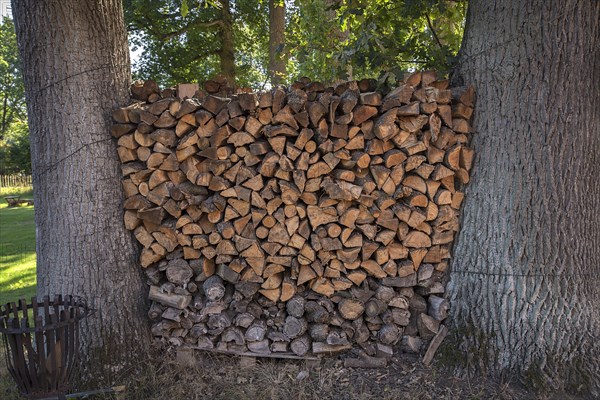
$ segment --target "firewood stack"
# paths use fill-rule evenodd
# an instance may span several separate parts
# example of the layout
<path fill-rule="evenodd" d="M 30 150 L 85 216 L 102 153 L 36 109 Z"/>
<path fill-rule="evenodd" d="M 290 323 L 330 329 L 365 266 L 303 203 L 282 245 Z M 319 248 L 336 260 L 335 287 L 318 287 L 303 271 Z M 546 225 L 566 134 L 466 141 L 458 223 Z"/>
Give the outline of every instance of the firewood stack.
<path fill-rule="evenodd" d="M 125 224 L 143 247 L 139 261 L 147 273 L 152 303 L 149 313 L 154 335 L 176 344 L 234 352 L 316 354 L 347 349 L 358 343 L 369 355 L 393 353 L 394 348 L 417 353 L 437 332 L 449 309 L 444 297 L 445 277 L 452 242 L 459 227 L 458 216 L 474 155 L 468 147 L 474 93 L 471 88 L 448 88 L 448 80 L 438 80 L 434 72 L 418 72 L 407 77 L 397 88 L 384 95 L 374 90 L 374 80 L 348 82 L 329 89 L 317 82 L 299 81 L 288 90 L 280 88 L 261 94 L 243 93 L 228 99 L 209 95 L 203 100 L 168 97 L 154 86 L 145 101 L 114 111 L 113 136 L 118 139 L 125 195 Z"/>
<path fill-rule="evenodd" d="M 227 97 L 231 96 L 234 92 L 233 85 L 229 83 L 226 77 L 222 75 L 217 75 L 211 79 L 206 81 L 203 86 L 205 92 L 210 95 L 218 96 L 223 97 Z"/>

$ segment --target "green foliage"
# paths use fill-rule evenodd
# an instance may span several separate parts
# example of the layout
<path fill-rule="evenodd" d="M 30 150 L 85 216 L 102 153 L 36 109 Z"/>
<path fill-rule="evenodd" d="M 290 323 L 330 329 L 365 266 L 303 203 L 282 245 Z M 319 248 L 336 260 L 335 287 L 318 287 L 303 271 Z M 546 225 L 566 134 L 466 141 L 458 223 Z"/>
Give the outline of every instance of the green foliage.
<path fill-rule="evenodd" d="M 421 69 L 436 69 L 445 73 L 452 68 L 462 37 L 466 5 L 465 1 L 433 0 L 295 0 L 286 2 L 286 43 L 284 51 L 290 55 L 287 67 L 289 82 L 303 75 L 324 82 L 344 79 L 382 76 L 385 72 L 399 77 L 402 71 Z M 221 44 L 221 5 L 224 0 L 125 0 L 125 7 L 132 46 L 143 49 L 140 61 L 134 66 L 135 76 L 143 79 L 152 78 L 165 86 L 181 82 L 202 82 L 220 72 L 218 52 Z M 231 0 L 229 4 L 232 11 L 237 85 L 259 87 L 268 79 L 268 2 L 264 0 Z"/>
<path fill-rule="evenodd" d="M 17 46 L 16 36 L 13 21 L 9 18 L 5 18 L 0 25 L 0 173 L 31 173 L 31 166 L 29 146 L 29 134 L 26 119 L 26 110 L 23 79 L 21 72 L 21 64 Z"/>
<path fill-rule="evenodd" d="M 20 173 L 31 174 L 31 162 L 30 149 L 29 132 L 27 123 L 22 121 L 17 120 L 11 124 L 5 131 L 3 138 L 0 142 L 0 173 L 5 174 Z"/>
<path fill-rule="evenodd" d="M 295 13 L 289 28 L 292 50 L 297 64 L 295 73 L 328 81 L 338 78 L 353 78 L 374 77 L 391 71 L 400 76 L 401 71 L 417 69 L 436 69 L 444 73 L 451 69 L 462 38 L 466 3 L 440 0 L 406 0 L 402 1 L 380 0 L 346 0 L 339 2 L 328 0 L 296 0 Z"/>
<path fill-rule="evenodd" d="M 288 70 L 291 76 L 307 76 L 314 79 L 326 82 L 330 82 L 337 78 L 345 76 L 345 72 L 340 76 L 339 71 L 345 69 L 336 54 L 340 47 L 340 43 L 344 40 L 344 36 L 341 32 L 336 15 L 336 11 L 331 9 L 329 0 L 296 0 L 290 11 L 290 21 L 286 30 L 287 36 L 288 49 L 291 55 Z"/>
<path fill-rule="evenodd" d="M 161 85 L 167 86 L 183 82 L 202 82 L 212 77 L 220 72 L 219 57 L 222 41 L 223 20 L 221 3 L 213 1 L 209 2 L 194 0 L 125 0 L 124 4 L 126 20 L 132 49 L 141 53 L 139 61 L 134 66 L 134 77 L 142 79 L 154 79 Z M 268 34 L 268 11 L 267 4 L 260 0 L 236 0 L 229 3 L 232 16 L 236 64 L 237 85 L 245 86 L 264 81 L 266 72 L 265 67 L 267 58 Z"/>
<path fill-rule="evenodd" d="M 22 78 L 20 57 L 18 51 L 14 23 L 10 18 L 6 17 L 0 24 L 0 107 L 0 135 L 16 120 L 26 120 L 26 110 L 23 78 Z"/>
<path fill-rule="evenodd" d="M 187 0 L 182 0 L 181 5 L 181 13 L 182 17 L 186 17 L 189 11 L 189 6 Z"/>

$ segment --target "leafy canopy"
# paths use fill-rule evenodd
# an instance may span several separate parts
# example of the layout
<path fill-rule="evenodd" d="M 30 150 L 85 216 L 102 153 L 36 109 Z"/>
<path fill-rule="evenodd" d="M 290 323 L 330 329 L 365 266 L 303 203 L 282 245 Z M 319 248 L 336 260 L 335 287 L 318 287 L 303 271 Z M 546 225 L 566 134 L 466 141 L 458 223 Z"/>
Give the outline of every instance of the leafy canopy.
<path fill-rule="evenodd" d="M 399 72 L 415 69 L 436 69 L 441 72 L 447 72 L 452 66 L 462 38 L 466 8 L 466 3 L 451 1 L 429 0 L 345 0 L 338 2 L 327 0 L 297 0 L 291 20 L 289 43 L 297 65 L 297 73 L 325 81 L 354 78 L 375 77 L 387 72 Z"/>
<path fill-rule="evenodd" d="M 439 0 L 287 0 L 286 4 L 286 42 L 284 51 L 288 54 L 288 82 L 302 76 L 326 82 L 342 79 L 372 77 L 414 69 L 435 69 L 444 72 L 452 68 L 462 37 L 466 7 L 466 1 Z M 202 82 L 219 73 L 219 51 L 223 28 L 219 23 L 223 1 L 229 5 L 232 13 L 237 85 L 261 87 L 268 78 L 268 29 L 268 0 L 209 0 L 125 0 L 126 17 L 133 48 L 142 49 L 139 60 L 134 66 L 135 76 L 143 79 L 152 78 L 163 84 L 174 84 L 180 82 Z"/>
<path fill-rule="evenodd" d="M 132 50 L 139 53 L 139 61 L 134 64 L 134 77 L 144 79 L 152 78 L 162 85 L 171 85 L 182 82 L 202 82 L 219 73 L 219 54 L 222 44 L 222 29 L 226 29 L 223 20 L 221 3 L 191 0 L 124 0 L 125 14 Z M 239 85 L 246 85 L 264 80 L 266 75 L 268 39 L 268 11 L 267 4 L 260 0 L 237 0 L 228 2 L 232 16 L 232 25 L 235 49 L 236 71 Z"/>

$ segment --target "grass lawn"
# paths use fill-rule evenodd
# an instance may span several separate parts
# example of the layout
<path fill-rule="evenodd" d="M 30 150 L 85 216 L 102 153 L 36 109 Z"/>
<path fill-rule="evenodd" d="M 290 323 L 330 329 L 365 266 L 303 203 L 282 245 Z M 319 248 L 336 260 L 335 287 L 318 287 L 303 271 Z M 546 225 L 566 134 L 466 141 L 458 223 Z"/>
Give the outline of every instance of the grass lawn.
<path fill-rule="evenodd" d="M 8 208 L 4 196 L 19 195 L 23 198 L 32 198 L 32 188 L 28 188 L 0 188 L 0 304 L 4 304 L 10 301 L 15 301 L 23 297 L 29 299 L 36 295 L 36 264 L 35 241 L 34 207 L 22 205 L 12 208 Z M 3 367 L 0 370 L 0 399 L 21 399 L 16 386 L 9 375 L 7 369 Z"/>
<path fill-rule="evenodd" d="M 32 198 L 32 188 L 0 188 L 0 305 L 23 297 L 28 299 L 36 294 L 36 269 L 34 207 L 22 205 L 8 209 L 4 196 L 15 195 L 20 195 L 25 198 Z"/>

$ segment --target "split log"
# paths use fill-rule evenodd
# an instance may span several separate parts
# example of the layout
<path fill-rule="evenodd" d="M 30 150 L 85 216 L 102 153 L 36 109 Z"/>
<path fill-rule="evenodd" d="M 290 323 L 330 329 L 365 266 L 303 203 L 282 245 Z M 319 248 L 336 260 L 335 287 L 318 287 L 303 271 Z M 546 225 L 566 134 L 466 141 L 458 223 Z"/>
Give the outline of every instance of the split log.
<path fill-rule="evenodd" d="M 424 340 L 428 340 L 433 338 L 437 333 L 439 329 L 440 324 L 437 320 L 424 313 L 420 313 L 417 319 L 417 325 L 419 332 L 420 337 Z"/>
<path fill-rule="evenodd" d="M 448 332 L 448 328 L 443 324 L 436 335 L 431 342 L 423 358 L 423 363 L 425 366 L 429 366 L 433 360 L 434 355 L 444 339 Z"/>
<path fill-rule="evenodd" d="M 149 299 L 155 301 L 169 307 L 173 307 L 179 309 L 185 309 L 190 303 L 192 299 L 192 295 L 183 295 L 171 293 L 163 293 L 159 287 L 155 286 L 150 286 Z"/>
<path fill-rule="evenodd" d="M 167 267 L 166 272 L 167 279 L 175 284 L 179 285 L 183 285 L 187 283 L 193 276 L 193 272 L 189 265 L 185 260 L 180 259 L 176 259 L 169 262 Z"/>
<path fill-rule="evenodd" d="M 381 343 L 391 345 L 396 343 L 400 339 L 401 331 L 399 327 L 395 324 L 384 324 L 379 331 L 378 337 Z"/>
<path fill-rule="evenodd" d="M 350 320 L 354 320 L 360 317 L 363 313 L 365 309 L 363 303 L 357 300 L 351 299 L 343 299 L 338 305 L 338 310 L 341 316 L 346 319 Z"/>

